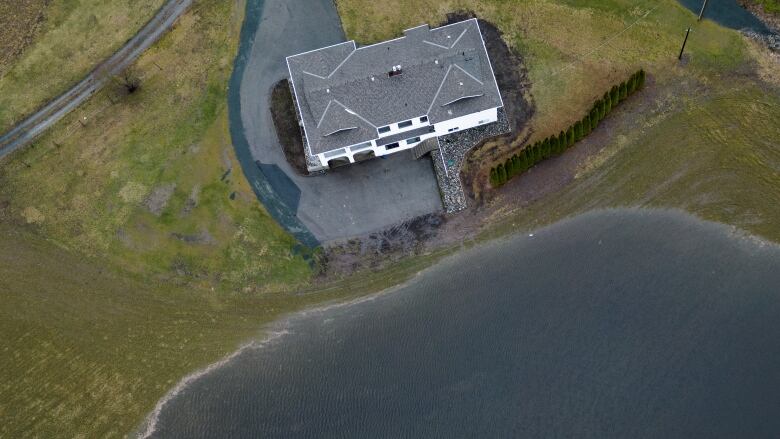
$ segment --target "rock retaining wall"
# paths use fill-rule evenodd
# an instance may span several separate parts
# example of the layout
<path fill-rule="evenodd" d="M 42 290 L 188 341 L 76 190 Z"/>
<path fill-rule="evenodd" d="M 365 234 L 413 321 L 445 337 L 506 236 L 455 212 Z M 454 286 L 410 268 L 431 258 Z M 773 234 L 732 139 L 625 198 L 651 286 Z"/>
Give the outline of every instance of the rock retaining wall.
<path fill-rule="evenodd" d="M 511 126 L 503 108 L 499 108 L 497 122 L 469 129 L 439 137 L 440 149 L 431 152 L 435 171 L 444 207 L 447 213 L 452 213 L 464 210 L 467 206 L 466 196 L 460 177 L 460 172 L 467 153 L 473 148 L 490 138 L 511 132 Z"/>

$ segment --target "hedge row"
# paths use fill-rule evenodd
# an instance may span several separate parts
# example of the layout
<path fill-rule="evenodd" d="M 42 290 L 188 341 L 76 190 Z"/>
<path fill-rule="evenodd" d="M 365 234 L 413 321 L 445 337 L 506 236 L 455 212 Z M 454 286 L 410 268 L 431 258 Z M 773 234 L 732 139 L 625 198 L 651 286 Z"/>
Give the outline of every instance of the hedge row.
<path fill-rule="evenodd" d="M 619 85 L 613 86 L 611 90 L 605 93 L 602 98 L 597 100 L 590 111 L 585 117 L 568 128 L 565 132 L 561 131 L 558 135 L 549 137 L 530 146 L 526 145 L 522 150 L 514 154 L 503 163 L 490 169 L 490 183 L 494 188 L 502 185 L 515 176 L 520 174 L 541 161 L 550 157 L 560 154 L 590 133 L 609 112 L 630 95 L 643 87 L 645 80 L 645 72 L 641 69 Z"/>

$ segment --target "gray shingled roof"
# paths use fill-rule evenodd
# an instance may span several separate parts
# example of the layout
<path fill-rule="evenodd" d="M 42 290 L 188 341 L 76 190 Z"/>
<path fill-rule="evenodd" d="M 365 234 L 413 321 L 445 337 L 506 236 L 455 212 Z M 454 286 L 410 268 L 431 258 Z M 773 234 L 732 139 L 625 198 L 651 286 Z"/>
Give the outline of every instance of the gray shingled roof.
<path fill-rule="evenodd" d="M 431 30 L 427 25 L 406 30 L 404 37 L 369 46 L 357 48 L 352 41 L 289 57 L 287 61 L 312 154 L 316 154 L 378 138 L 377 127 L 428 115 L 431 124 L 488 109 L 503 106 L 476 18 Z M 401 66 L 403 74 L 390 77 L 388 73 L 397 65 Z"/>

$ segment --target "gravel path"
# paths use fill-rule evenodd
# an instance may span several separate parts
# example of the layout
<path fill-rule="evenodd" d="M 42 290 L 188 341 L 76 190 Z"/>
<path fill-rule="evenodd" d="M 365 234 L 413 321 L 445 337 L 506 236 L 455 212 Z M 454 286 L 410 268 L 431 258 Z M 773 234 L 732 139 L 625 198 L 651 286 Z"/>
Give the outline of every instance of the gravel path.
<path fill-rule="evenodd" d="M 176 21 L 190 6 L 193 0 L 169 0 L 145 26 L 118 51 L 105 61 L 96 67 L 86 78 L 30 116 L 0 137 L 0 158 L 28 144 L 36 137 L 82 103 L 108 83 L 113 75 L 119 73 L 132 63 L 174 25 Z"/>

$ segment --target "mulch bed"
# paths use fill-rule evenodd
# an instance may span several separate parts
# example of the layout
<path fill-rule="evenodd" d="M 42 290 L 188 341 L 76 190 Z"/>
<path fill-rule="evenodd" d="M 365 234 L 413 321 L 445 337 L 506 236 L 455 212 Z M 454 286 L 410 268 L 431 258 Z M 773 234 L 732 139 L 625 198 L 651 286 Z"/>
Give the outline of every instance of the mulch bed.
<path fill-rule="evenodd" d="M 505 135 L 487 140 L 471 149 L 464 162 L 461 172 L 461 179 L 467 196 L 473 201 L 475 197 L 473 190 L 475 179 L 481 178 L 480 172 L 484 169 L 483 163 L 487 160 L 491 160 L 503 154 L 502 147 L 514 142 L 521 134 L 530 135 L 526 128 L 535 111 L 535 107 L 530 92 L 530 82 L 523 58 L 520 54 L 510 49 L 504 40 L 500 30 L 490 22 L 479 19 L 479 24 L 504 105 L 504 109 L 511 127 L 511 132 Z M 476 17 L 473 12 L 459 11 L 447 15 L 447 19 L 442 25 L 453 23 Z"/>
<path fill-rule="evenodd" d="M 276 132 L 286 158 L 293 169 L 299 174 L 304 176 L 309 175 L 307 168 L 301 130 L 299 126 L 292 95 L 287 78 L 283 79 L 275 84 L 272 90 L 270 106 L 271 115 Z"/>

